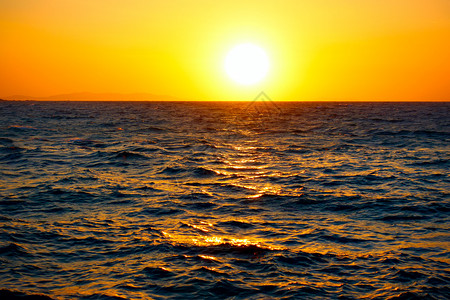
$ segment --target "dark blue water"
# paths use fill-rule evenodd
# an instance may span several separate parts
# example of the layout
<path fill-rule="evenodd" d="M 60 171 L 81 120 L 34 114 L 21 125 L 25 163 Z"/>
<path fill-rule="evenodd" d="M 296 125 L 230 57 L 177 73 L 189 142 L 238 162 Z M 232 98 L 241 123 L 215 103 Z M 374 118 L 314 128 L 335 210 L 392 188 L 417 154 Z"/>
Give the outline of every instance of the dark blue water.
<path fill-rule="evenodd" d="M 449 173 L 450 103 L 275 103 L 266 102 L 0 102 L 0 290 L 0 295 L 43 294 L 55 299 L 218 299 L 450 299 Z"/>

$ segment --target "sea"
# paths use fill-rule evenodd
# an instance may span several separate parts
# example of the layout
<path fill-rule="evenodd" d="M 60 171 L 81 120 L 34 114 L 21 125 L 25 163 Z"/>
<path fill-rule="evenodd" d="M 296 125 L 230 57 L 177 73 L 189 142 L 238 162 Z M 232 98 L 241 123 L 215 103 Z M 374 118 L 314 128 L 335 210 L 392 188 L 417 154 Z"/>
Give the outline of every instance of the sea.
<path fill-rule="evenodd" d="M 0 299 L 450 299 L 450 144 L 450 102 L 278 102 L 265 99 L 252 101 L 218 102 L 70 102 L 0 101 Z"/>

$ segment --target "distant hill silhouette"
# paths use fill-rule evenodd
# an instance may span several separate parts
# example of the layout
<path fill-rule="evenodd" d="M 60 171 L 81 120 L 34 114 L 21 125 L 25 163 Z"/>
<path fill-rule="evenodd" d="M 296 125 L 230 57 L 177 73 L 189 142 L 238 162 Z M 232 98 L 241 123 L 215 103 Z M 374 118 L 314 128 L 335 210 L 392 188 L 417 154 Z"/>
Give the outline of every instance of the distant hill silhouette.
<path fill-rule="evenodd" d="M 45 97 L 37 97 L 21 95 L 15 95 L 7 97 L 3 97 L 2 99 L 7 100 L 27 100 L 50 101 L 64 100 L 67 101 L 89 101 L 93 100 L 102 101 L 164 101 L 178 101 L 184 99 L 181 99 L 165 95 L 156 95 L 145 93 L 119 94 L 121 93 L 96 93 L 82 92 L 80 93 L 61 94 Z"/>

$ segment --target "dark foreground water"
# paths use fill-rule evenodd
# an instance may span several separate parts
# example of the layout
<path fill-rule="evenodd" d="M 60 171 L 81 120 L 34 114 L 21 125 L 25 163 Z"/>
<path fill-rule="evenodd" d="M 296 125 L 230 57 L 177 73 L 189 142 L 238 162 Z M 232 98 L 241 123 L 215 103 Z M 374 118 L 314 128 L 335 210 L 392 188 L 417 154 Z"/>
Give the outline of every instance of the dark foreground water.
<path fill-rule="evenodd" d="M 450 299 L 449 173 L 450 103 L 273 103 L 267 102 L 205 103 L 17 102 L 0 102 L 0 290 L 0 296 L 38 293 L 59 299 L 162 299 L 166 298 L 299 299 Z"/>

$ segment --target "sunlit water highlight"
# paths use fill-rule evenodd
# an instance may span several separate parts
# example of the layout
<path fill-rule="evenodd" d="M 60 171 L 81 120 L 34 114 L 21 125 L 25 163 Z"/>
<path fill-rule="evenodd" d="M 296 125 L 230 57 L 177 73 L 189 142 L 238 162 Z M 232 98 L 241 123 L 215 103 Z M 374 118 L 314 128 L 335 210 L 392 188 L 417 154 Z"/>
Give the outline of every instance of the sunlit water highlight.
<path fill-rule="evenodd" d="M 413 299 L 417 298 L 448 299 L 450 294 L 449 245 L 449 171 L 450 103 L 278 103 L 227 103 L 153 102 L 149 103 L 59 102 L 0 102 L 0 289 L 34 294 L 39 293 L 62 299 L 160 299 L 164 298 L 307 299 Z"/>

